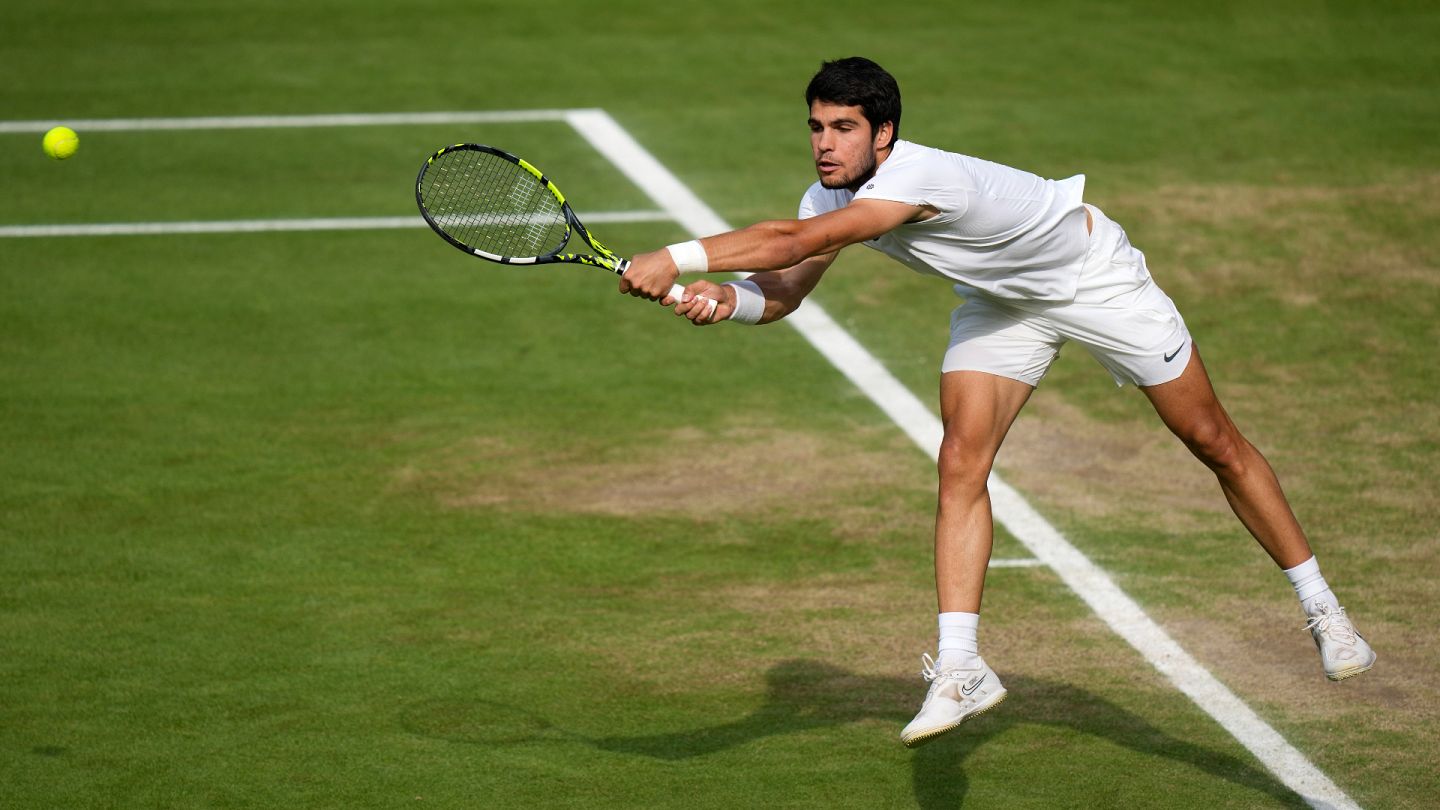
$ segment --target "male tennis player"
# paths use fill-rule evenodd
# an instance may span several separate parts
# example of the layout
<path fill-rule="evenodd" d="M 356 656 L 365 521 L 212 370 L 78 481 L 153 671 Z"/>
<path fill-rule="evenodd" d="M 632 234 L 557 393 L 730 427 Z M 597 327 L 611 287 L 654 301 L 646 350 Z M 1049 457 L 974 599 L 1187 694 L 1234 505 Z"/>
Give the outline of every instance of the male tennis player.
<path fill-rule="evenodd" d="M 922 655 L 929 691 L 918 714 L 900 735 L 908 747 L 924 742 L 997 705 L 1007 692 L 979 654 L 977 631 L 983 586 L 993 542 L 987 478 L 1002 439 L 1065 342 L 1079 343 L 1121 384 L 1134 384 L 1147 396 L 1161 419 L 1215 475 L 1235 514 L 1294 585 L 1328 679 L 1339 681 L 1370 669 L 1376 658 L 1330 590 L 1268 461 L 1240 433 L 1219 402 L 1182 316 L 1150 276 L 1142 253 L 1131 246 L 1121 227 L 1083 199 L 1084 175 L 1056 181 L 1005 166 L 900 140 L 901 98 L 894 77 L 870 60 L 856 57 L 825 63 L 806 89 L 812 152 L 819 179 L 801 199 L 798 219 L 768 222 L 639 256 L 620 282 L 621 292 L 670 303 L 669 288 L 681 272 L 752 271 L 751 279 L 717 285 L 704 280 L 691 283 L 675 311 L 702 325 L 728 320 L 749 325 L 777 321 L 796 309 L 844 247 L 862 242 L 918 272 L 950 281 L 966 300 L 954 312 L 939 385 L 944 436 L 939 456 L 939 503 L 934 541 L 939 609 L 938 661 Z"/>

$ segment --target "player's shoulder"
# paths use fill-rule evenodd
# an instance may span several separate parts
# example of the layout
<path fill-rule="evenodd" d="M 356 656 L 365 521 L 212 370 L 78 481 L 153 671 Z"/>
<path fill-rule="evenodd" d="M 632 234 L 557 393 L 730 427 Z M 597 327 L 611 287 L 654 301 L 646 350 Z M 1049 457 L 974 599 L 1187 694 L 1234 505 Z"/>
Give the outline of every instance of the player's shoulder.
<path fill-rule="evenodd" d="M 889 173 L 898 174 L 913 172 L 929 172 L 963 170 L 966 157 L 957 153 L 905 140 L 897 140 L 890 155 L 880 166 L 877 175 Z"/>
<path fill-rule="evenodd" d="M 914 162 L 937 158 L 946 154 L 944 150 L 903 139 L 897 139 L 892 149 L 890 159 L 900 162 Z"/>

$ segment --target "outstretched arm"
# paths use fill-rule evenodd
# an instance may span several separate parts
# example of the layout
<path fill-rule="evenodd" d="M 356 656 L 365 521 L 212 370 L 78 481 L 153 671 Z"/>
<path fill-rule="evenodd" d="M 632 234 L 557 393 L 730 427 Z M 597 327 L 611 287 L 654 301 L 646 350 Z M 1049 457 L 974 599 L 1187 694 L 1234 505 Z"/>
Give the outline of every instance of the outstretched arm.
<path fill-rule="evenodd" d="M 877 237 L 905 223 L 922 220 L 934 214 L 931 208 L 895 202 L 868 199 L 855 201 L 844 208 L 804 220 L 774 220 L 699 240 L 704 252 L 708 272 L 754 272 L 758 274 L 797 268 L 809 259 L 828 255 L 832 258 L 843 247 Z M 671 304 L 668 292 L 680 273 L 668 249 L 636 255 L 620 283 L 620 292 Z M 790 283 L 798 284 L 809 273 L 791 277 Z M 805 292 L 814 287 L 813 280 Z"/>
<path fill-rule="evenodd" d="M 838 254 L 831 253 L 807 259 L 791 267 L 774 271 L 756 273 L 748 279 L 759 287 L 764 299 L 763 313 L 757 323 L 769 323 L 780 320 L 797 309 L 819 282 L 824 272 L 833 262 Z M 687 317 L 696 325 L 707 325 L 729 319 L 735 311 L 738 291 L 731 284 L 717 284 L 703 279 L 686 286 L 686 300 L 677 304 L 674 310 L 676 315 Z M 709 304 L 711 300 L 717 302 L 715 309 L 711 310 Z"/>

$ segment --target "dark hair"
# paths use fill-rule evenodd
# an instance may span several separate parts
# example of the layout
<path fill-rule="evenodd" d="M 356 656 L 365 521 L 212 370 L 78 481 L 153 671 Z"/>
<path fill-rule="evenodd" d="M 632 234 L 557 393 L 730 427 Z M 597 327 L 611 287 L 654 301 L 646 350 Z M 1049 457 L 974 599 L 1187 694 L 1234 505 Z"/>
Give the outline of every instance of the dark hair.
<path fill-rule="evenodd" d="M 875 132 L 886 121 L 893 124 L 892 145 L 899 135 L 901 112 L 901 98 L 898 84 L 893 76 L 873 61 L 862 57 L 849 57 L 823 63 L 820 69 L 811 80 L 806 90 L 807 107 L 817 101 L 848 106 L 859 106 Z"/>

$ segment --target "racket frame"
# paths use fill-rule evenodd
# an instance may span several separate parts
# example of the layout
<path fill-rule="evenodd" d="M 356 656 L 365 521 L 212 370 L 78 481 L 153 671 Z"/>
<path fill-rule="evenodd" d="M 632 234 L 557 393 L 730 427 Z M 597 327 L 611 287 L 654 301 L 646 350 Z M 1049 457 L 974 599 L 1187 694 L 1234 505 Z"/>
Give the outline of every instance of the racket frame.
<path fill-rule="evenodd" d="M 459 143 L 442 148 L 428 158 L 417 175 L 415 190 L 416 201 L 422 216 L 430 227 L 447 242 L 464 252 L 497 263 L 511 265 L 533 265 L 553 263 L 577 263 L 602 268 L 623 276 L 631 262 L 614 254 L 591 234 L 575 213 L 561 191 L 544 173 L 524 159 L 503 150 L 483 144 Z M 473 247 L 454 237 L 435 221 L 427 209 L 422 192 L 422 185 L 427 172 L 437 159 L 448 153 L 463 150 L 485 152 L 512 162 L 536 178 L 560 204 L 566 227 L 564 237 L 554 249 L 547 253 L 531 257 L 502 256 Z M 594 253 L 563 253 L 573 234 L 579 235 Z"/>

